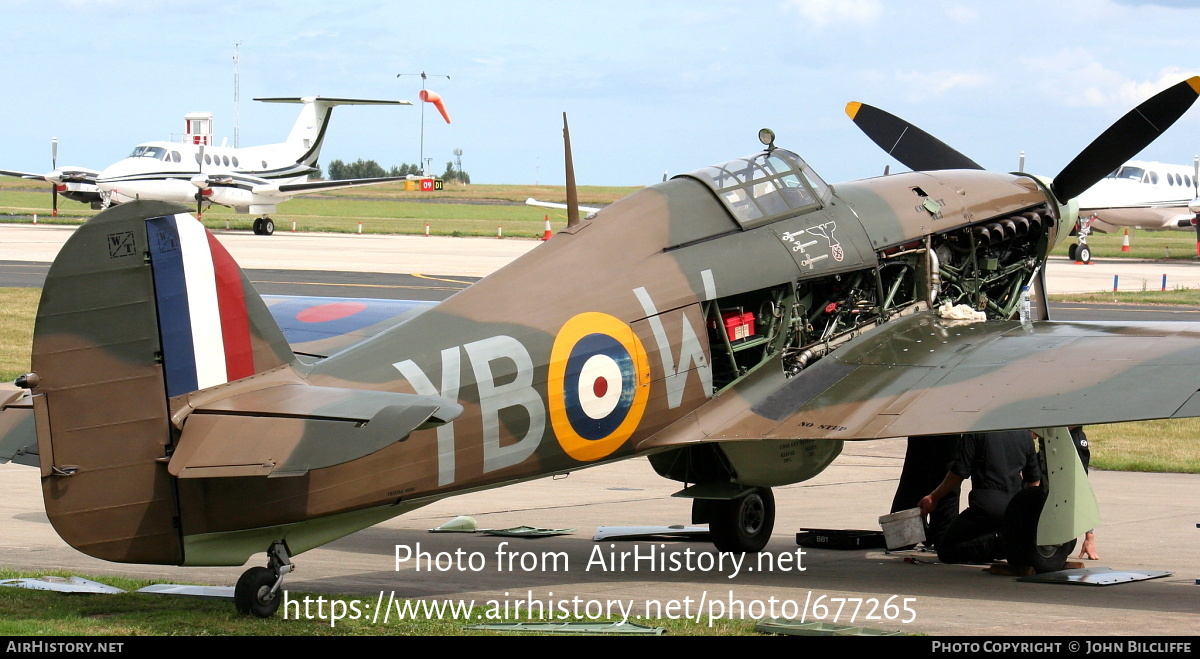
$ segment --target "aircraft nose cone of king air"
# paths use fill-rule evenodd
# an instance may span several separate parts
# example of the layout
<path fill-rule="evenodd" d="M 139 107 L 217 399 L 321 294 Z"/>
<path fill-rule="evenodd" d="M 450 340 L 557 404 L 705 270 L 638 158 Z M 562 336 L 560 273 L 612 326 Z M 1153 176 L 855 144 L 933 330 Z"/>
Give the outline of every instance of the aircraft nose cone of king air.
<path fill-rule="evenodd" d="M 196 189 L 188 182 L 194 171 L 188 172 L 181 163 L 171 161 L 171 153 L 166 152 L 167 160 L 148 156 L 132 156 L 121 160 L 103 169 L 97 177 L 97 185 L 103 193 L 109 195 L 112 203 L 124 203 L 138 199 L 152 199 L 185 203 L 193 201 Z M 139 151 L 150 147 L 140 146 Z"/>

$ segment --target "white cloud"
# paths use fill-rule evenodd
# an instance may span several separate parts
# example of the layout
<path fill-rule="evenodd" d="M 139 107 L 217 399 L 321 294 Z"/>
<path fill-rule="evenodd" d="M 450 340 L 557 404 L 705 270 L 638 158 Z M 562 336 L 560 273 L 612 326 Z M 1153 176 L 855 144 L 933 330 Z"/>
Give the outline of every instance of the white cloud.
<path fill-rule="evenodd" d="M 1200 74 L 1200 70 L 1175 66 L 1163 67 L 1140 76 L 1129 75 L 1096 61 L 1086 49 L 1076 48 L 1056 52 L 1045 57 L 1028 60 L 1030 64 L 1041 73 L 1041 88 L 1053 97 L 1063 98 L 1062 104 L 1068 107 L 1091 107 L 1121 110 L 1132 107 L 1161 91 L 1189 77 Z"/>
<path fill-rule="evenodd" d="M 946 18 L 960 25 L 973 23 L 977 21 L 978 17 L 978 12 L 968 6 L 960 5 L 952 5 L 946 8 L 945 13 Z"/>
<path fill-rule="evenodd" d="M 883 13 L 882 3 L 878 0 L 786 0 L 785 7 L 798 12 L 813 25 L 819 27 L 831 24 L 853 23 L 857 24 L 874 23 Z"/>
<path fill-rule="evenodd" d="M 984 73 L 943 70 L 935 71 L 897 71 L 893 78 L 914 91 L 907 95 L 912 102 L 927 98 L 932 95 L 941 94 L 952 91 L 982 87 L 989 82 L 990 77 Z"/>

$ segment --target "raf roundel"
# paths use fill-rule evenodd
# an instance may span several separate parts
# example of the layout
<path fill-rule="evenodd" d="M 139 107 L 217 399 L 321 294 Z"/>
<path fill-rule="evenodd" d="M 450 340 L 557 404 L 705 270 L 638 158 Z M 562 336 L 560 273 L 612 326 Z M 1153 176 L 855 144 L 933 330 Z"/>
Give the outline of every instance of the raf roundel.
<path fill-rule="evenodd" d="M 551 422 L 560 445 L 567 454 L 580 461 L 593 461 L 609 456 L 630 437 L 641 421 L 649 395 L 649 369 L 645 351 L 640 341 L 626 324 L 614 317 L 603 313 L 590 312 L 571 317 L 559 331 L 552 349 L 548 376 L 549 407 Z"/>

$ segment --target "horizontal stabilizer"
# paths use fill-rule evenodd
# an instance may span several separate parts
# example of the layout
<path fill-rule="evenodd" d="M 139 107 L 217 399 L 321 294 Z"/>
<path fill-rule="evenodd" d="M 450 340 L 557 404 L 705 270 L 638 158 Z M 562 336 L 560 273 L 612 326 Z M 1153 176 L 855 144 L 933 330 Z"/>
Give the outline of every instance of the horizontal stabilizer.
<path fill-rule="evenodd" d="M 334 466 L 371 454 L 406 439 L 412 431 L 449 423 L 463 412 L 459 404 L 438 397 L 364 390 L 288 384 L 244 393 L 201 406 L 188 416 L 177 448 L 168 466 L 169 473 L 180 478 L 207 478 L 261 476 L 297 476 L 314 469 Z"/>
<path fill-rule="evenodd" d="M 301 103 L 320 102 L 329 106 L 340 105 L 412 105 L 411 101 L 401 100 L 384 100 L 340 98 L 311 96 L 309 97 L 259 97 L 252 100 L 269 103 Z"/>
<path fill-rule="evenodd" d="M 39 466 L 38 449 L 33 412 L 32 399 L 28 396 L 24 396 L 24 390 L 0 384 L 0 463 L 11 462 L 35 467 Z"/>

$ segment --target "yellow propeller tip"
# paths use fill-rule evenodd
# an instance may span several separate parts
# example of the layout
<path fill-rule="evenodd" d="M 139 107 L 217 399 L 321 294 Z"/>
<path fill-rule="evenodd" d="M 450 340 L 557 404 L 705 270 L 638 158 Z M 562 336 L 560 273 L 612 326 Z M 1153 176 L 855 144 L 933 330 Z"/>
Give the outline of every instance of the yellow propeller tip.
<path fill-rule="evenodd" d="M 845 110 L 847 114 L 852 120 L 855 119 L 857 113 L 862 106 L 862 102 L 849 102 L 846 106 Z"/>
<path fill-rule="evenodd" d="M 1193 90 L 1198 94 L 1200 94 L 1200 76 L 1193 76 L 1186 81 Z"/>

